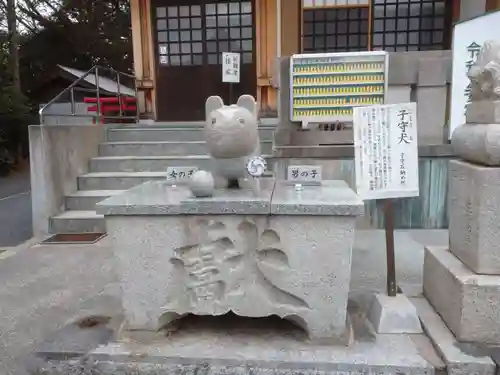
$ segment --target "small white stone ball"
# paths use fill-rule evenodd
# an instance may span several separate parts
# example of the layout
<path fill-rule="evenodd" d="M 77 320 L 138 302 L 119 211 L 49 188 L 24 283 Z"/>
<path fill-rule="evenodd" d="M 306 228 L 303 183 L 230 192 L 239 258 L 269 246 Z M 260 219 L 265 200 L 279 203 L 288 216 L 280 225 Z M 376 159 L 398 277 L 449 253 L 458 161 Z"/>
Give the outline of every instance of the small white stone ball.
<path fill-rule="evenodd" d="M 200 170 L 195 172 L 191 177 L 189 181 L 189 187 L 191 191 L 195 197 L 212 197 L 215 189 L 215 182 L 213 177 L 210 172 Z"/>

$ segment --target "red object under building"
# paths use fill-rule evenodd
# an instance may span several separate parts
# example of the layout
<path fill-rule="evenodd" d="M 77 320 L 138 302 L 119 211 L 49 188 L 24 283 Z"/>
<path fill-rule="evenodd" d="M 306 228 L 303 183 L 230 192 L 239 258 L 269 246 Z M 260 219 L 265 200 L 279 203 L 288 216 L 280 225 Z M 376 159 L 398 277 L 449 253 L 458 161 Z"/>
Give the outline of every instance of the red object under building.
<path fill-rule="evenodd" d="M 93 122 L 95 124 L 101 124 L 110 122 L 113 123 L 131 123 L 136 121 L 134 119 L 137 113 L 136 98 L 125 96 L 118 97 L 107 97 L 99 98 L 99 106 L 97 98 L 93 97 L 84 97 L 84 103 L 95 103 L 95 105 L 89 106 L 87 110 L 90 112 L 96 112 Z"/>

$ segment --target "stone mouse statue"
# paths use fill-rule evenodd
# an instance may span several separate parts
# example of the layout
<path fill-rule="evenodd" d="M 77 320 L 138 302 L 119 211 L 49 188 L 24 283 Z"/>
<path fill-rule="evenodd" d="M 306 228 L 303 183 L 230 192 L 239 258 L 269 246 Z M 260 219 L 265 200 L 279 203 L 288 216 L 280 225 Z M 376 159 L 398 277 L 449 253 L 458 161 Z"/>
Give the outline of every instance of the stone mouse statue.
<path fill-rule="evenodd" d="M 251 95 L 241 95 L 236 105 L 226 106 L 220 96 L 212 96 L 207 99 L 205 107 L 206 119 L 204 130 L 204 136 L 208 153 L 211 157 L 211 173 L 206 171 L 198 171 L 194 173 L 189 182 L 190 189 L 195 197 L 203 197 L 212 196 L 215 189 L 234 188 L 241 188 L 246 186 L 246 179 L 247 175 L 246 164 L 251 157 L 260 155 L 260 142 L 258 128 L 257 103 Z"/>

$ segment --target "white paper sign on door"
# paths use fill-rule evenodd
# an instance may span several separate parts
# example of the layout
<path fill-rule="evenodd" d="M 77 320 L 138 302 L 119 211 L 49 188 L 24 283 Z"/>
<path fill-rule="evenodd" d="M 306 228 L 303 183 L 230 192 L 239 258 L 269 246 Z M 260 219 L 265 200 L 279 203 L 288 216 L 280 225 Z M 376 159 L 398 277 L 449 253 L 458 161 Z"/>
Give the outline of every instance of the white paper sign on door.
<path fill-rule="evenodd" d="M 410 197 L 419 196 L 418 150 L 417 137 L 416 102 L 404 104 L 380 105 L 354 108 L 354 133 L 356 184 L 358 194 L 366 200 Z"/>
<path fill-rule="evenodd" d="M 222 52 L 222 59 L 223 60 L 222 67 L 222 82 L 229 83 L 240 83 L 240 54 L 238 53 Z"/>

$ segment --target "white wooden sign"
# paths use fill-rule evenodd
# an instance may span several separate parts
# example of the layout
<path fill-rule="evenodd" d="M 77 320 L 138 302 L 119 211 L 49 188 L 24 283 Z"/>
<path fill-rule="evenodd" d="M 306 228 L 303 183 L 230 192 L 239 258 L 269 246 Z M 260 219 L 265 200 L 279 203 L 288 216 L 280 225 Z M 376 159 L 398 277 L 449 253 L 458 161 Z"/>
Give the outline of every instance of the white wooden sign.
<path fill-rule="evenodd" d="M 240 54 L 238 53 L 222 52 L 222 59 L 223 60 L 222 67 L 222 82 L 231 83 L 240 83 Z"/>
<path fill-rule="evenodd" d="M 413 197 L 419 195 L 418 152 L 417 135 L 417 115 L 416 103 L 409 103 L 405 104 L 381 105 L 354 108 L 354 135 L 355 157 L 356 183 L 357 191 L 361 198 L 367 200 L 393 198 Z"/>
<path fill-rule="evenodd" d="M 174 182 L 178 182 L 190 178 L 193 174 L 195 172 L 199 169 L 198 168 L 193 166 L 179 166 L 177 167 L 168 167 L 166 173 L 166 175 L 167 181 Z"/>
<path fill-rule="evenodd" d="M 457 23 L 454 28 L 453 33 L 453 43 L 452 47 L 453 63 L 451 105 L 450 121 L 449 128 L 449 139 L 456 128 L 465 123 L 465 115 L 466 105 L 470 100 L 470 82 L 467 76 L 470 67 L 476 60 L 482 46 L 487 40 L 500 40 L 500 35 L 498 32 L 498 26 L 500 23 L 500 11 L 496 11 L 472 19 Z"/>
<path fill-rule="evenodd" d="M 287 180 L 292 182 L 303 183 L 311 182 L 316 183 L 320 183 L 322 180 L 322 166 L 306 165 L 292 165 L 288 166 L 287 173 Z"/>

